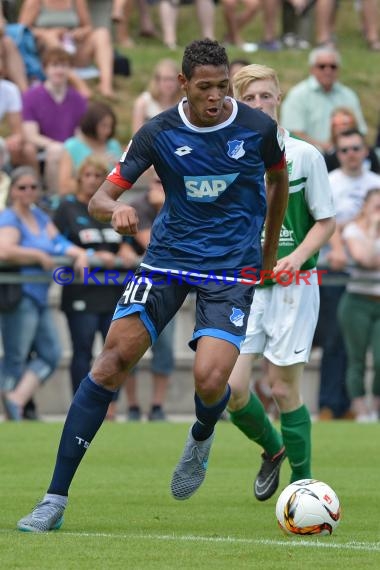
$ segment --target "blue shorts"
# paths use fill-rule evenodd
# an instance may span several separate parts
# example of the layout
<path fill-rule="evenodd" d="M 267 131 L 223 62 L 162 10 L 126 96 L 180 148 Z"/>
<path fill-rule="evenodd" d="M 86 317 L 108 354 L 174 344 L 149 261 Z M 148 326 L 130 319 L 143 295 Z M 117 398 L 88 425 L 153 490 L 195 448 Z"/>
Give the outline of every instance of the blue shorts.
<path fill-rule="evenodd" d="M 239 282 L 225 282 L 221 280 L 210 280 L 204 279 L 201 283 L 191 284 L 176 278 L 171 274 L 167 276 L 163 273 L 159 275 L 155 272 L 150 272 L 139 267 L 128 283 L 124 292 L 117 305 L 113 318 L 115 320 L 138 312 L 149 333 L 153 344 L 160 333 L 181 307 L 190 290 L 196 294 L 196 309 L 194 333 L 189 345 L 194 351 L 199 337 L 208 336 L 223 339 L 235 345 L 239 349 L 245 338 L 247 323 L 254 292 L 254 286 L 243 284 Z"/>

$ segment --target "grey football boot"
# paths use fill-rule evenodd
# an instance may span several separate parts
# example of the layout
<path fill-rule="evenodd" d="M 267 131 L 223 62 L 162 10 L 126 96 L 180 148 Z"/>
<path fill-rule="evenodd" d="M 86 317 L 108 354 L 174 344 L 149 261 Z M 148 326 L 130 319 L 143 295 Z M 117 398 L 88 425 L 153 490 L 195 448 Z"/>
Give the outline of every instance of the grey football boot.
<path fill-rule="evenodd" d="M 38 503 L 31 513 L 19 520 L 16 527 L 21 531 L 28 532 L 46 532 L 52 530 L 58 530 L 61 526 L 63 522 L 63 517 L 65 506 L 63 505 L 48 499 L 44 499 Z"/>
<path fill-rule="evenodd" d="M 192 428 L 190 428 L 183 454 L 174 471 L 171 483 L 171 491 L 174 498 L 178 500 L 186 500 L 194 494 L 203 482 L 205 478 L 209 455 L 214 436 L 213 432 L 210 437 L 203 441 L 196 441 L 192 435 Z"/>

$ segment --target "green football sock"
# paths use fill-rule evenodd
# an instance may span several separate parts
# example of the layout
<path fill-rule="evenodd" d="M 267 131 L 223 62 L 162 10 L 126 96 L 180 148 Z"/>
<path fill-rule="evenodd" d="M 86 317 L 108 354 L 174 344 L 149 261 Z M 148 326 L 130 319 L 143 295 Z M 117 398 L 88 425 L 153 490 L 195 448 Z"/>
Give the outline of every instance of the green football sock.
<path fill-rule="evenodd" d="M 283 446 L 281 436 L 271 423 L 260 400 L 255 394 L 251 393 L 249 401 L 244 408 L 234 412 L 230 412 L 231 421 L 235 425 L 250 439 L 254 441 L 264 449 L 267 454 L 271 457 L 280 451 Z"/>
<path fill-rule="evenodd" d="M 281 423 L 281 429 L 283 440 L 292 472 L 291 478 L 291 482 L 301 479 L 311 478 L 311 421 L 309 412 L 306 406 L 304 405 L 291 412 L 285 413 L 281 413 L 280 419 Z"/>

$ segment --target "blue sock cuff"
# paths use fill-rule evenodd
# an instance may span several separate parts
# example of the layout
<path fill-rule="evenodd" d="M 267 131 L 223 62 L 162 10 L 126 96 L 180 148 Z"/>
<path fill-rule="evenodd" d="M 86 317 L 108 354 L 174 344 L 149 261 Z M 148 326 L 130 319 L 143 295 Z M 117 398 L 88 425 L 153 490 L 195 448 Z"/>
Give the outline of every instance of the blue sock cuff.
<path fill-rule="evenodd" d="M 85 392 L 89 392 L 97 399 L 103 401 L 105 400 L 111 402 L 115 396 L 115 392 L 107 389 L 103 387 L 98 384 L 92 379 L 89 373 L 81 382 L 80 386 Z"/>
<path fill-rule="evenodd" d="M 196 414 L 197 419 L 202 422 L 207 423 L 210 417 L 220 418 L 219 417 L 225 409 L 230 398 L 231 393 L 231 389 L 228 383 L 225 392 L 221 399 L 216 403 L 211 406 L 205 405 L 199 396 L 195 392 L 194 398 L 195 402 Z"/>

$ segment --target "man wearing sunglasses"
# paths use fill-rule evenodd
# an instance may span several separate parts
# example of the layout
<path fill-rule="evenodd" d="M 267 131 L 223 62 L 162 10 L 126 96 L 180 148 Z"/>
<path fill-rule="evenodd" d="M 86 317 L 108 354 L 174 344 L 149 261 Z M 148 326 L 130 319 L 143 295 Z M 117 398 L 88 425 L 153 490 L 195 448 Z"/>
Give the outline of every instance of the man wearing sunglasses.
<path fill-rule="evenodd" d="M 368 170 L 365 165 L 368 149 L 363 136 L 357 129 L 350 129 L 338 134 L 336 141 L 337 156 L 341 166 L 329 173 L 329 179 L 333 194 L 336 211 L 337 228 L 327 247 L 322 248 L 320 258 L 320 264 L 329 268 L 329 276 L 339 278 L 348 274 L 343 273 L 348 262 L 341 235 L 344 227 L 356 217 L 360 211 L 366 195 L 370 189 L 380 187 L 380 176 Z M 320 289 L 320 312 L 315 341 L 322 349 L 322 357 L 320 371 L 319 406 L 320 410 L 320 419 L 347 418 L 350 404 L 346 389 L 346 381 L 347 359 L 344 344 L 337 317 L 337 310 L 339 302 L 345 290 L 345 285 L 337 285 L 325 283 Z"/>
<path fill-rule="evenodd" d="M 282 105 L 280 123 L 294 135 L 307 141 L 316 146 L 323 152 L 329 151 L 331 146 L 330 135 L 330 117 L 335 108 L 343 106 L 351 108 L 356 116 L 360 132 L 366 135 L 367 127 L 363 115 L 359 99 L 353 90 L 338 81 L 341 59 L 340 55 L 333 47 L 318 47 L 310 52 L 309 59 L 310 73 L 309 77 L 292 87 L 285 98 Z"/>

